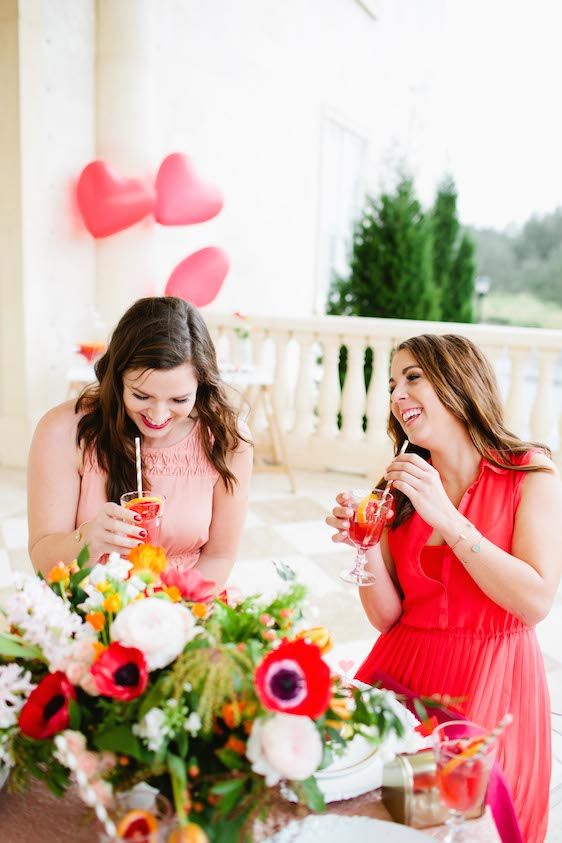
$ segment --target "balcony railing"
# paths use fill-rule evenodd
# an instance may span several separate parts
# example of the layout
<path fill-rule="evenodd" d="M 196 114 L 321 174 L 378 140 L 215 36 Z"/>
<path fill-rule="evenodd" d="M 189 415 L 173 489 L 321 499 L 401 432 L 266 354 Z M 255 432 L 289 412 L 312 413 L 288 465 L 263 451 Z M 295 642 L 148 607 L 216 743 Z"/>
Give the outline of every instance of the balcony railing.
<path fill-rule="evenodd" d="M 391 350 L 401 340 L 422 333 L 458 333 L 468 337 L 481 347 L 495 366 L 505 407 L 507 425 L 519 436 L 548 444 L 561 461 L 562 331 L 487 325 L 475 325 L 369 318 L 327 316 L 302 319 L 278 317 L 253 317 L 249 339 L 240 339 L 235 332 L 241 321 L 232 315 L 206 314 L 206 319 L 221 358 L 242 364 L 250 356 L 252 363 L 273 375 L 275 403 L 285 432 L 290 461 L 295 467 L 317 470 L 341 470 L 377 475 L 387 462 L 391 451 L 386 431 L 388 412 L 388 375 Z M 347 347 L 347 373 L 342 391 L 338 374 L 339 355 L 341 346 Z M 364 364 L 367 348 L 373 351 L 373 369 L 369 387 L 365 389 Z M 253 423 L 254 434 L 258 436 L 266 421 L 257 417 Z"/>

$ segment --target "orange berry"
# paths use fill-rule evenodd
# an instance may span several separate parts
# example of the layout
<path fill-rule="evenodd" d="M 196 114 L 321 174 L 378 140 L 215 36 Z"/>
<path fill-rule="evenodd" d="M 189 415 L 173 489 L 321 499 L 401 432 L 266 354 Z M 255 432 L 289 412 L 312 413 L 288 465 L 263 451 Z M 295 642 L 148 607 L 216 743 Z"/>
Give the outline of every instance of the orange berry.
<path fill-rule="evenodd" d="M 190 778 L 195 778 L 200 775 L 200 770 L 198 766 L 196 764 L 192 764 L 188 767 L 187 771 Z"/>
<path fill-rule="evenodd" d="M 208 838 L 206 834 L 198 824 L 190 822 L 187 825 L 177 828 L 171 832 L 167 839 L 167 843 L 208 843 Z"/>
<path fill-rule="evenodd" d="M 226 745 L 225 743 L 225 748 L 231 750 L 237 754 L 244 755 L 246 747 L 245 742 L 236 737 L 232 735 L 228 738 Z"/>

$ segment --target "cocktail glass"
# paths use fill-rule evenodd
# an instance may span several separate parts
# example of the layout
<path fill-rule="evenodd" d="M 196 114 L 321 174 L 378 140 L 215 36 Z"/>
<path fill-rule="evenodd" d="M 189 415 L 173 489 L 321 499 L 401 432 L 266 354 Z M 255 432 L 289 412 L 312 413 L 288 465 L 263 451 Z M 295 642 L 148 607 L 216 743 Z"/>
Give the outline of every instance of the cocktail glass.
<path fill-rule="evenodd" d="M 434 744 L 438 786 L 441 799 L 449 809 L 449 817 L 446 822 L 447 832 L 440 839 L 447 843 L 477 843 L 465 821 L 466 814 L 482 803 L 486 792 L 492 767 L 495 759 L 496 746 L 494 742 L 483 745 L 484 738 L 488 738 L 489 732 L 480 726 L 470 721 L 451 721 L 442 724 L 436 728 L 432 734 Z"/>
<path fill-rule="evenodd" d="M 138 785 L 130 792 L 119 794 L 114 798 L 114 805 L 107 811 L 117 830 L 117 837 L 109 836 L 106 832 L 102 832 L 99 837 L 99 843 L 109 843 L 116 840 L 125 840 L 131 843 L 166 843 L 175 822 L 174 810 L 169 800 L 160 793 L 138 792 Z"/>
<path fill-rule="evenodd" d="M 137 526 L 141 527 L 146 531 L 147 535 L 145 542 L 150 544 L 159 545 L 159 538 L 160 528 L 165 500 L 165 496 L 153 491 L 149 491 L 143 492 L 139 497 L 138 490 L 121 495 L 120 501 L 121 505 L 136 512 L 142 519 L 137 522 Z"/>
<path fill-rule="evenodd" d="M 360 586 L 371 585 L 377 579 L 373 573 L 365 570 L 366 556 L 366 551 L 380 541 L 381 535 L 387 520 L 387 513 L 392 508 L 393 500 L 392 494 L 382 489 L 374 489 L 368 490 L 354 490 L 348 493 L 349 500 L 348 506 L 353 509 L 353 516 L 350 520 L 349 538 L 356 548 L 356 554 L 353 569 L 340 572 L 340 577 L 345 581 Z"/>

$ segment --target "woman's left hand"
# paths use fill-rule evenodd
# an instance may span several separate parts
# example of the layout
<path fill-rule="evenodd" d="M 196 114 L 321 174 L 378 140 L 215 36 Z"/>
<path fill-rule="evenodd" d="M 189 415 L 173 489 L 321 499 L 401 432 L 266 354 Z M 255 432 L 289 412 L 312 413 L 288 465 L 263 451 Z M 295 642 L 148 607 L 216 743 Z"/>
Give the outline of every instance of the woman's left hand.
<path fill-rule="evenodd" d="M 416 510 L 426 523 L 438 530 L 446 524 L 451 514 L 455 509 L 444 488 L 439 474 L 435 468 L 417 454 L 404 453 L 395 457 L 388 467 L 385 473 L 385 479 L 391 481 L 394 487 L 408 497 Z"/>

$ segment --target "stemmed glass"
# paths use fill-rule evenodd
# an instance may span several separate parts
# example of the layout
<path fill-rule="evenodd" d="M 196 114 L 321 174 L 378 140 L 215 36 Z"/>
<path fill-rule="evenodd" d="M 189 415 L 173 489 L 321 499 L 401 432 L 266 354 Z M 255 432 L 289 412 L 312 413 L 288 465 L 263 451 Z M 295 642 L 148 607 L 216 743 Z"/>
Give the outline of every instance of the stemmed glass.
<path fill-rule="evenodd" d="M 471 721 L 450 721 L 440 725 L 433 732 L 437 778 L 441 799 L 449 809 L 449 817 L 446 822 L 447 832 L 441 839 L 445 843 L 477 843 L 465 822 L 466 814 L 480 805 L 484 798 L 495 756 L 496 742 L 489 740 L 489 732 Z"/>
<path fill-rule="evenodd" d="M 349 500 L 347 505 L 353 509 L 353 516 L 350 520 L 350 525 L 348 533 L 350 541 L 355 545 L 356 553 L 353 568 L 341 572 L 340 576 L 344 581 L 361 586 L 372 585 L 376 579 L 375 575 L 365 569 L 366 559 L 366 551 L 379 542 L 384 527 L 387 520 L 387 513 L 392 508 L 393 497 L 387 490 L 378 488 L 371 490 L 353 490 L 347 493 Z"/>

